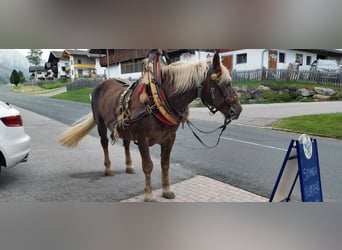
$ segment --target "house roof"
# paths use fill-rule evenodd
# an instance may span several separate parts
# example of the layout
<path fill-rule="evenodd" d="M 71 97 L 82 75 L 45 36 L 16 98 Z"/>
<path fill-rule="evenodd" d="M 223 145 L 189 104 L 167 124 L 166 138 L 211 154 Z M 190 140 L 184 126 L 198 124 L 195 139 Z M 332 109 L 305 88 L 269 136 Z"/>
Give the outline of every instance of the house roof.
<path fill-rule="evenodd" d="M 150 49 L 111 49 L 112 54 L 109 54 L 108 60 L 110 65 L 113 64 L 131 61 L 139 60 L 147 57 L 149 52 L 152 50 Z M 171 58 L 176 57 L 183 53 L 187 52 L 194 53 L 195 49 L 165 49 Z M 101 53 L 105 52 L 106 54 L 106 49 L 90 49 L 89 52 L 92 53 Z M 102 57 L 100 61 L 101 66 L 106 66 L 107 64 L 107 59 L 106 57 Z"/>
<path fill-rule="evenodd" d="M 102 56 L 106 56 L 107 54 L 107 50 L 108 50 L 108 53 L 109 55 L 114 54 L 114 49 L 94 49 L 90 49 L 87 51 L 91 54 L 96 54 Z"/>
<path fill-rule="evenodd" d="M 46 71 L 45 66 L 29 66 L 29 72 L 44 71 Z"/>
<path fill-rule="evenodd" d="M 132 61 L 140 59 L 147 57 L 148 53 L 151 50 L 149 49 L 115 49 L 114 51 L 113 49 L 113 54 L 110 54 L 108 57 L 108 61 L 110 65 L 127 61 Z M 100 62 L 101 66 L 106 66 L 107 64 L 107 57 L 101 57 Z"/>
<path fill-rule="evenodd" d="M 342 50 L 336 49 L 298 49 L 301 50 L 313 52 L 318 54 L 321 53 L 328 53 L 341 54 L 342 56 Z"/>
<path fill-rule="evenodd" d="M 58 59 L 58 61 L 61 57 L 62 53 L 62 51 L 50 51 L 49 58 L 48 57 L 48 62 L 51 63 L 54 59 Z"/>
<path fill-rule="evenodd" d="M 66 49 L 65 51 L 66 51 L 71 55 L 81 55 L 88 56 L 88 50 L 71 49 Z"/>
<path fill-rule="evenodd" d="M 63 59 L 67 59 L 71 56 L 84 56 L 89 57 L 88 50 L 69 49 L 65 49 L 66 50 L 62 51 L 61 56 L 60 58 Z"/>

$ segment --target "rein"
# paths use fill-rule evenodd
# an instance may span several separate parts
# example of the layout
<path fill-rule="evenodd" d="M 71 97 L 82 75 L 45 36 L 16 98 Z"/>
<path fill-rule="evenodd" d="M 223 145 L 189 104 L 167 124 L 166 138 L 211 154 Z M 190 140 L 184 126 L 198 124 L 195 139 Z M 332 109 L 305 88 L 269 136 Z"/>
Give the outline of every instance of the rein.
<path fill-rule="evenodd" d="M 229 125 L 231 121 L 232 120 L 225 120 L 223 125 L 211 131 L 203 131 L 196 127 L 191 121 L 187 120 L 186 121 L 186 122 L 188 126 L 197 140 L 204 146 L 211 149 L 216 147 L 219 143 L 222 135 L 228 124 Z M 205 134 L 210 134 L 215 132 L 220 129 L 221 129 L 221 131 L 218 137 L 216 144 L 212 146 L 209 146 L 203 142 L 203 141 L 195 132 L 193 128 L 194 128 L 199 132 Z"/>

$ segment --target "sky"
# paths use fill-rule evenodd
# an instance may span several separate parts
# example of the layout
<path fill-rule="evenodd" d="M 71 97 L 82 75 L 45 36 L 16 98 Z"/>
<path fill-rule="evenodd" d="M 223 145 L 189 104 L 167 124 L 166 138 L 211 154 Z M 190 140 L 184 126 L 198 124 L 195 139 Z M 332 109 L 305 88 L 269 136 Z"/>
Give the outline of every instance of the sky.
<path fill-rule="evenodd" d="M 42 49 L 43 53 L 41 59 L 44 61 L 48 61 L 49 55 L 51 50 L 56 51 L 61 51 L 65 49 Z M 26 56 L 30 50 L 31 49 L 16 49 L 24 55 Z"/>
<path fill-rule="evenodd" d="M 47 62 L 50 54 L 50 51 L 62 51 L 65 49 L 41 49 L 43 52 L 41 59 L 45 62 Z M 22 53 L 22 54 L 26 56 L 30 50 L 31 49 L 15 49 L 17 50 Z"/>

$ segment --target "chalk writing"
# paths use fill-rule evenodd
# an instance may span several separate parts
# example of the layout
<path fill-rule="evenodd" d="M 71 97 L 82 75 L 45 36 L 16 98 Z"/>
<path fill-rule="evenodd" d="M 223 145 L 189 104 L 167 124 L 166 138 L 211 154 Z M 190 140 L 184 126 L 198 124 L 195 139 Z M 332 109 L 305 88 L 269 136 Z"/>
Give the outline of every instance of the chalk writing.
<path fill-rule="evenodd" d="M 304 181 L 306 181 L 312 177 L 315 177 L 318 173 L 318 171 L 316 167 L 311 167 L 313 168 L 303 168 L 303 173 L 302 171 Z"/>
<path fill-rule="evenodd" d="M 318 192 L 319 194 L 320 192 L 320 185 L 319 181 L 314 182 L 316 183 L 306 186 L 305 185 L 304 191 L 306 200 L 310 200 L 311 198 L 316 196 Z"/>

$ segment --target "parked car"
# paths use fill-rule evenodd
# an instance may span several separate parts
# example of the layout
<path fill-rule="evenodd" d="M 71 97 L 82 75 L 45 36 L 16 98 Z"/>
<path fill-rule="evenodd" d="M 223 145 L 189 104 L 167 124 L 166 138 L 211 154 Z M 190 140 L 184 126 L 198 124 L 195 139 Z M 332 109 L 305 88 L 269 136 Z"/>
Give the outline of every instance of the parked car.
<path fill-rule="evenodd" d="M 340 73 L 340 69 L 341 70 L 336 60 L 326 59 L 317 59 L 319 60 L 315 60 L 311 65 L 310 71 L 317 71 L 323 73 Z"/>
<path fill-rule="evenodd" d="M 2 167 L 11 167 L 23 162 L 27 161 L 28 156 L 30 151 L 30 146 L 31 138 L 25 132 L 23 124 L 22 118 L 19 111 L 11 106 L 10 104 L 0 101 L 0 172 Z"/>
<path fill-rule="evenodd" d="M 334 80 L 338 81 L 340 79 L 341 75 L 341 69 L 338 64 L 336 60 L 328 59 L 319 59 L 314 61 L 311 65 L 310 70 L 310 75 L 311 79 L 319 81 L 325 80 Z"/>

